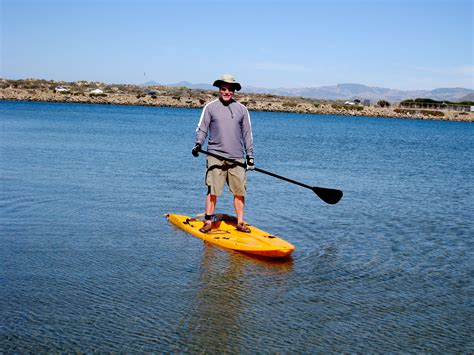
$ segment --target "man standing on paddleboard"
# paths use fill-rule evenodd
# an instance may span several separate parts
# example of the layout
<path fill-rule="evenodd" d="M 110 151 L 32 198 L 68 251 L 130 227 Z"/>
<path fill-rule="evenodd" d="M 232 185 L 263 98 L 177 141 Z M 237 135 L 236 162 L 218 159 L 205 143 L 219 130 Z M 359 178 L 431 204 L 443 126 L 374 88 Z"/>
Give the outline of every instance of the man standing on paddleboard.
<path fill-rule="evenodd" d="M 241 86 L 231 74 L 225 74 L 212 84 L 219 88 L 219 97 L 204 106 L 196 131 L 195 146 L 192 151 L 193 156 L 197 157 L 207 137 L 208 139 L 208 152 L 231 159 L 229 161 L 221 160 L 211 156 L 207 156 L 207 167 L 205 181 L 208 188 L 205 206 L 205 219 L 204 224 L 200 231 L 206 233 L 212 229 L 212 221 L 218 197 L 222 194 L 226 182 L 234 196 L 234 206 L 237 217 L 237 230 L 249 233 L 250 229 L 244 224 L 244 211 L 246 187 L 246 169 L 241 166 L 246 161 L 247 170 L 254 170 L 253 145 L 253 138 L 249 113 L 246 107 L 233 99 L 236 90 L 240 90 Z M 241 162 L 238 166 L 234 161 Z"/>

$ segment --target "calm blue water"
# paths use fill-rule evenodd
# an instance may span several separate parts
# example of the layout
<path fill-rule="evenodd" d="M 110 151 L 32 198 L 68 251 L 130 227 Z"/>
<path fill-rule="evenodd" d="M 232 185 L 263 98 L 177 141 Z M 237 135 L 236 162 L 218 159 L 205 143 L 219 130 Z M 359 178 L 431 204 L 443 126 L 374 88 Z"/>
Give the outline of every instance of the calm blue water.
<path fill-rule="evenodd" d="M 204 211 L 204 157 L 194 158 L 190 154 L 200 110 L 65 104 L 0 102 L 0 264 L 0 352 L 235 352 L 239 353 L 388 352 L 473 352 L 474 261 L 473 256 L 474 215 L 473 186 L 474 125 L 465 123 L 268 113 L 252 113 L 257 166 L 314 186 L 340 188 L 345 194 L 339 205 L 325 205 L 312 191 L 255 172 L 249 174 L 247 221 L 290 241 L 297 247 L 291 259 L 280 261 L 260 259 L 212 247 L 170 225 L 162 215 L 171 212 L 193 215 Z M 218 201 L 218 212 L 233 213 L 232 198 L 228 192 Z"/>

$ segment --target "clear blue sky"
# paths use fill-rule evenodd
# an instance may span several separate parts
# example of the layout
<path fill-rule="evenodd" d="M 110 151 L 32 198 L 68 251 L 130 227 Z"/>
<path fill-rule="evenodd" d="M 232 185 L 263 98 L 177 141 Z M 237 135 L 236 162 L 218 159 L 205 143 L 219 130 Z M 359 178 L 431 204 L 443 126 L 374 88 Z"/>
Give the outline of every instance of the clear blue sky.
<path fill-rule="evenodd" d="M 223 73 L 232 73 L 245 85 L 264 87 L 303 87 L 353 83 L 398 89 L 432 89 L 442 87 L 463 87 L 473 89 L 473 0 L 286 0 L 241 0 L 227 1 L 195 0 L 1 0 L 1 77 L 9 79 L 37 78 L 70 81 L 85 80 L 112 83 L 141 83 L 151 80 L 167 84 L 186 80 L 195 83 L 210 83 Z"/>

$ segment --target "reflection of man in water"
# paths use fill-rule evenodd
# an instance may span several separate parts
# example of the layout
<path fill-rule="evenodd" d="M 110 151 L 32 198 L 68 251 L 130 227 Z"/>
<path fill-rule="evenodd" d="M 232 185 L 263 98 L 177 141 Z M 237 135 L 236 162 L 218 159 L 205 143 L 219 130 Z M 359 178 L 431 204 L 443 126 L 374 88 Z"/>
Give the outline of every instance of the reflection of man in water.
<path fill-rule="evenodd" d="M 224 251 L 206 244 L 196 286 L 189 287 L 191 290 L 195 287 L 197 291 L 189 312 L 181 324 L 180 330 L 187 346 L 184 350 L 188 352 L 241 352 L 245 347 L 246 340 L 254 331 L 258 333 L 263 331 L 256 328 L 262 322 L 256 309 L 260 303 L 269 304 L 274 297 L 266 297 L 269 290 L 272 294 L 275 288 L 266 287 L 266 283 L 278 285 L 279 293 L 291 274 L 293 264 L 292 260 L 281 261 L 277 262 L 259 259 L 236 253 Z"/>

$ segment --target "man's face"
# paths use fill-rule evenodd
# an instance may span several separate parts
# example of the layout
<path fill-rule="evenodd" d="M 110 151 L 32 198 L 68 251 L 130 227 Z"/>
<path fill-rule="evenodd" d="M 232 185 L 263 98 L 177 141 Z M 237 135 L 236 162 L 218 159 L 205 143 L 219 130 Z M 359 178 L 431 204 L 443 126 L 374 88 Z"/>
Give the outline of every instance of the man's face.
<path fill-rule="evenodd" d="M 220 98 L 224 101 L 229 101 L 232 99 L 235 92 L 235 89 L 233 85 L 229 84 L 223 84 L 219 89 Z"/>

